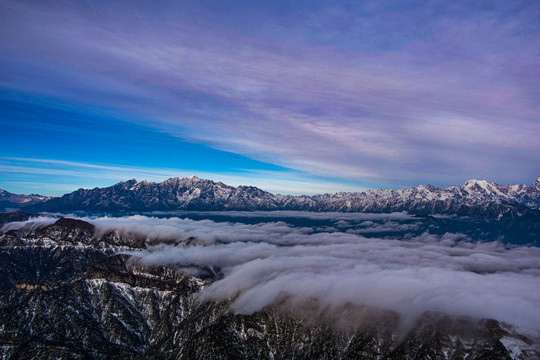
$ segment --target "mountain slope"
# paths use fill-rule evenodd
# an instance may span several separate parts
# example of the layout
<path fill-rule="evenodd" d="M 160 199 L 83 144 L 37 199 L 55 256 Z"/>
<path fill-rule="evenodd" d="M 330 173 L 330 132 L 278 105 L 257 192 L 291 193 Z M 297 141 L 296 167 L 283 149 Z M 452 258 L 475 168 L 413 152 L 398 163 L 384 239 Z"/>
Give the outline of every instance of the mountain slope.
<path fill-rule="evenodd" d="M 440 313 L 425 312 L 404 334 L 399 328 L 399 317 L 395 312 L 373 309 L 373 320 L 350 327 L 340 325 L 340 321 L 319 312 L 313 303 L 308 303 L 300 310 L 288 307 L 286 297 L 283 304 L 275 304 L 251 315 L 231 314 L 228 302 L 198 301 L 198 294 L 216 278 L 201 279 L 165 267 L 143 264 L 134 256 L 117 254 L 122 249 L 144 249 L 150 245 L 145 238 L 125 238 L 115 231 L 97 237 L 93 225 L 79 220 L 61 218 L 51 224 L 39 229 L 29 227 L 0 234 L 0 252 L 9 252 L 12 259 L 20 252 L 29 258 L 40 278 L 29 278 L 27 274 L 12 272 L 11 286 L 0 293 L 0 357 L 5 358 L 45 359 L 65 358 L 202 359 L 462 359 L 538 359 L 538 339 L 521 334 L 515 327 L 494 320 L 453 317 Z M 366 309 L 345 305 L 341 315 L 351 319 L 358 312 L 365 314 Z M 75 255 L 78 260 L 69 268 L 63 261 Z M 2 275 L 8 265 L 1 261 Z M 183 246 L 189 246 L 191 239 L 185 239 Z"/>
<path fill-rule="evenodd" d="M 0 189 L 0 211 L 4 211 L 7 209 L 17 209 L 21 207 L 35 204 L 47 201 L 52 198 L 36 194 L 24 195 L 18 194 L 14 194 L 4 190 Z"/>
<path fill-rule="evenodd" d="M 540 201 L 540 179 L 529 187 L 522 185 L 500 185 L 484 181 L 470 180 L 460 187 L 454 186 L 443 189 L 430 185 L 426 185 L 400 190 L 373 190 L 357 193 L 342 193 L 307 196 L 275 195 L 257 188 L 246 186 L 232 187 L 219 182 L 192 177 L 186 178 L 172 178 L 159 183 L 131 180 L 105 188 L 81 189 L 61 197 L 25 207 L 26 211 L 68 212 L 72 211 L 105 212 L 169 211 L 174 210 L 238 210 L 242 211 L 259 210 L 293 210 L 316 211 L 365 212 L 399 212 L 406 211 L 413 214 L 443 214 L 500 219 L 535 218 L 539 217 Z"/>

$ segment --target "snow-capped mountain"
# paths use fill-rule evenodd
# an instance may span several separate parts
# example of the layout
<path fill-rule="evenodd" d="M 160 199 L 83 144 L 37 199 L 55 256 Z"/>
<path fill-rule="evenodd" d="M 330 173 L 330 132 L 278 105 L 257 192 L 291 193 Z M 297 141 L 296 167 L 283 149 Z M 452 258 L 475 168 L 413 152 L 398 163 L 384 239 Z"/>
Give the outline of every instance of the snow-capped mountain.
<path fill-rule="evenodd" d="M 530 214 L 530 210 L 540 210 L 540 177 L 529 188 L 525 185 L 501 185 L 483 180 L 469 180 L 462 186 L 453 186 L 446 188 L 441 188 L 431 185 L 424 185 L 398 190 L 379 189 L 356 193 L 342 193 L 318 195 L 313 196 L 322 211 L 351 211 L 374 212 L 405 211 L 421 214 L 450 214 L 486 217 L 501 217 L 514 218 Z"/>
<path fill-rule="evenodd" d="M 32 205 L 49 200 L 51 197 L 44 196 L 36 194 L 24 195 L 11 193 L 7 191 L 0 189 L 0 211 L 4 211 L 8 209 L 18 208 L 22 206 Z"/>
<path fill-rule="evenodd" d="M 399 199 L 405 201 L 421 200 L 422 201 L 438 201 L 455 200 L 464 201 L 468 203 L 503 202 L 516 202 L 535 209 L 540 209 L 540 177 L 529 187 L 521 184 L 515 185 L 501 185 L 494 183 L 490 183 L 484 180 L 469 179 L 463 186 L 453 186 L 446 188 L 441 188 L 431 185 L 422 185 L 400 190 L 388 190 L 384 189 L 374 190 L 370 190 L 359 193 L 339 193 L 332 195 L 316 195 L 315 198 L 320 199 L 369 199 L 373 200 L 380 199 Z"/>
<path fill-rule="evenodd" d="M 219 182 L 201 179 L 193 176 L 186 178 L 171 178 L 160 183 L 143 181 L 138 182 L 134 179 L 118 183 L 108 188 L 81 189 L 38 206 L 27 207 L 26 209 L 52 211 L 74 211 L 78 210 L 95 211 L 142 211 L 183 209 L 188 210 L 278 210 L 279 206 L 276 196 L 255 187 L 246 186 L 232 187 Z"/>
<path fill-rule="evenodd" d="M 363 212 L 398 212 L 405 211 L 415 214 L 453 214 L 467 216 L 510 219 L 532 215 L 537 217 L 537 212 L 540 208 L 540 178 L 529 187 L 525 185 L 500 185 L 480 180 L 469 180 L 464 185 L 441 188 L 431 185 L 425 185 L 398 190 L 383 189 L 352 193 L 342 193 L 307 196 L 276 195 L 251 186 L 232 187 L 219 182 L 192 177 L 185 178 L 171 178 L 160 183 L 131 180 L 105 188 L 81 189 L 58 198 L 54 198 L 42 203 L 24 207 L 29 211 L 54 211 L 123 212 L 180 210 L 295 210 L 318 211 Z"/>

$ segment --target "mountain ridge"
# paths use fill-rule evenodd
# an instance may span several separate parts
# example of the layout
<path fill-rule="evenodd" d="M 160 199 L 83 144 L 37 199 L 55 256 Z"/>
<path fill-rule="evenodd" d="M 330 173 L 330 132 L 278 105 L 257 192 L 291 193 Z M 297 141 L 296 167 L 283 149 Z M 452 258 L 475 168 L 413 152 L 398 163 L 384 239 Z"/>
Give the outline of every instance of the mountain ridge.
<path fill-rule="evenodd" d="M 117 213 L 122 212 L 191 210 L 198 211 L 232 210 L 241 211 L 253 211 L 292 210 L 326 212 L 330 211 L 345 212 L 369 212 L 382 213 L 406 211 L 413 214 L 424 215 L 436 214 L 509 219 L 523 218 L 540 216 L 540 177 L 531 186 L 521 185 L 502 185 L 474 179 L 468 181 L 462 186 L 452 186 L 445 188 L 429 185 L 423 185 L 402 189 L 387 189 L 369 190 L 362 192 L 343 192 L 310 196 L 304 195 L 299 196 L 274 194 L 252 186 L 241 185 L 237 187 L 230 186 L 223 183 L 191 176 L 187 178 L 170 178 L 162 182 L 138 181 L 134 179 L 123 181 L 109 187 L 89 189 L 80 189 L 66 195 L 23 207 L 25 211 L 42 211 L 57 212 L 76 211 Z"/>
<path fill-rule="evenodd" d="M 21 194 L 15 194 L 2 189 L 0 189 L 0 211 L 4 211 L 8 209 L 14 208 L 18 208 L 22 206 L 35 204 L 46 201 L 52 198 L 52 197 L 36 194 L 27 194 L 29 195 Z"/>

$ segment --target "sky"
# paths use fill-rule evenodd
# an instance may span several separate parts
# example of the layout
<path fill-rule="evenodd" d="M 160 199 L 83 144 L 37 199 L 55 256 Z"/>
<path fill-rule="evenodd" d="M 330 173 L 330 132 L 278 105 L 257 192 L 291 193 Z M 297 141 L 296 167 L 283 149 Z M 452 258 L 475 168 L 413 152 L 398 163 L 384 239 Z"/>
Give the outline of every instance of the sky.
<path fill-rule="evenodd" d="M 272 192 L 300 194 L 414 186 L 427 183 L 439 186 L 461 185 L 471 177 L 499 183 L 532 183 L 540 173 L 540 1 L 278 1 L 128 1 L 0 1 L 0 188 L 17 193 L 59 195 L 80 188 L 102 187 L 133 178 L 159 182 L 170 177 L 195 175 L 234 185 L 253 185 Z"/>

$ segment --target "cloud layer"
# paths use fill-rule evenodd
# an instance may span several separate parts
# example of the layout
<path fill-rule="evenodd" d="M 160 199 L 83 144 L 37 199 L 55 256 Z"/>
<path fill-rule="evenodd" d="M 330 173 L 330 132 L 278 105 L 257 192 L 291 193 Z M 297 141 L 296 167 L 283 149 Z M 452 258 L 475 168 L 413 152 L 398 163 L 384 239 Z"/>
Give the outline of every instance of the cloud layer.
<path fill-rule="evenodd" d="M 203 299 L 233 300 L 232 311 L 249 314 L 275 302 L 285 293 L 298 300 L 317 299 L 323 306 L 338 307 L 347 304 L 366 305 L 399 313 L 405 323 L 409 323 L 426 311 L 435 311 L 478 318 L 493 318 L 540 331 L 540 249 L 535 247 L 506 246 L 498 242 L 475 242 L 466 235 L 448 233 L 441 235 L 426 233 L 419 236 L 407 236 L 407 228 L 393 239 L 369 238 L 346 232 L 318 232 L 309 227 L 294 227 L 282 222 L 247 224 L 227 222 L 199 221 L 175 218 L 162 219 L 140 216 L 120 218 L 98 218 L 89 220 L 101 231 L 116 229 L 153 238 L 172 238 L 183 240 L 193 237 L 201 240 L 204 246 L 178 246 L 160 245 L 135 254 L 145 262 L 175 267 L 196 275 L 203 269 L 221 270 L 223 277 L 206 288 L 202 294 Z M 370 226 L 363 221 L 362 227 Z M 394 218 L 390 223 L 400 222 Z M 336 222 L 345 220 L 334 218 Z"/>
<path fill-rule="evenodd" d="M 144 251 L 131 252 L 142 262 L 169 266 L 196 276 L 207 277 L 210 273 L 220 274 L 200 295 L 202 300 L 232 300 L 231 310 L 237 313 L 251 314 L 288 297 L 287 306 L 302 306 L 316 300 L 320 311 L 325 311 L 325 316 L 340 316 L 340 309 L 349 304 L 393 311 L 400 315 L 402 327 L 407 328 L 426 310 L 477 318 L 492 318 L 535 331 L 540 331 L 540 247 L 505 245 L 497 241 L 481 242 L 459 233 L 434 234 L 427 232 L 417 235 L 409 230 L 414 225 L 405 214 L 374 215 L 366 214 L 302 214 L 318 221 L 329 220 L 334 222 L 335 227 L 295 226 L 281 221 L 250 224 L 176 218 L 158 218 L 145 216 L 82 218 L 96 226 L 96 237 L 114 231 L 133 237 L 144 238 L 155 245 Z M 51 224 L 56 220 L 49 217 L 38 217 L 26 221 L 6 224 L 1 230 L 34 230 Z M 366 232 L 378 232 L 380 227 L 394 229 L 394 236 L 383 238 L 361 236 Z M 185 246 L 181 243 L 193 237 L 197 239 L 197 246 Z M 288 216 L 295 217 L 302 213 L 288 212 Z"/>

